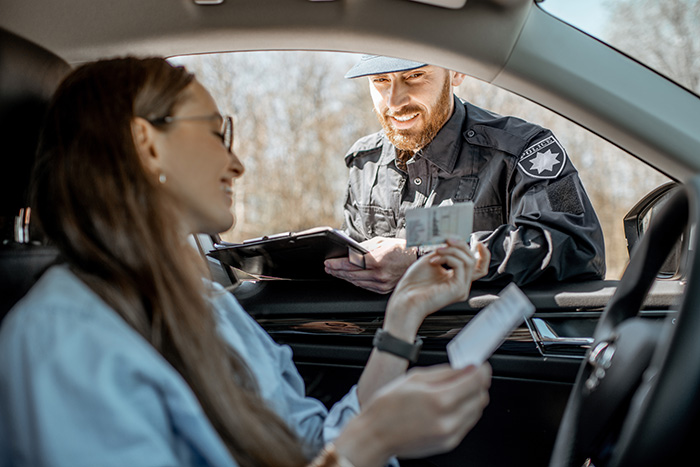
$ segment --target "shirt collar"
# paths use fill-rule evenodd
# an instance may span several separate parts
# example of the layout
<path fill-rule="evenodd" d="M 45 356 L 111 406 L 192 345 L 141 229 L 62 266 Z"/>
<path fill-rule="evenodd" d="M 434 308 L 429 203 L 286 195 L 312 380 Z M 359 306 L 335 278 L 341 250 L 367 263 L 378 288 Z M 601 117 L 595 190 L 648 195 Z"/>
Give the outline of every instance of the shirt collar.
<path fill-rule="evenodd" d="M 419 152 L 420 156 L 446 172 L 452 172 L 456 164 L 461 146 L 463 123 L 466 117 L 465 107 L 457 97 L 453 95 L 454 103 L 454 107 L 453 114 L 438 132 L 434 139 L 425 147 Z"/>
<path fill-rule="evenodd" d="M 425 147 L 418 152 L 419 156 L 427 160 L 441 169 L 449 173 L 453 171 L 458 158 L 461 145 L 463 123 L 466 118 L 466 110 L 464 105 L 460 99 L 453 95 L 454 105 L 453 114 L 438 132 L 434 139 Z M 380 160 L 380 165 L 388 165 L 394 163 L 396 155 L 395 147 L 391 144 L 382 129 L 381 133 L 385 143 L 382 149 L 382 154 Z"/>

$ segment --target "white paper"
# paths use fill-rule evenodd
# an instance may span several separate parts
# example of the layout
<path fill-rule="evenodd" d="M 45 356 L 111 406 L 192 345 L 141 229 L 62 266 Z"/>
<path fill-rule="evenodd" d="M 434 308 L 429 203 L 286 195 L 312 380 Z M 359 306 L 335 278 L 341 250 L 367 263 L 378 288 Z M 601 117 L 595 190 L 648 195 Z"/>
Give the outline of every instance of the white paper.
<path fill-rule="evenodd" d="M 484 363 L 514 330 L 527 318 L 531 317 L 535 311 L 535 307 L 515 284 L 511 282 L 499 295 L 499 299 L 481 310 L 447 345 L 448 358 L 452 367 L 456 369 L 464 368 L 470 365 L 478 366 Z"/>

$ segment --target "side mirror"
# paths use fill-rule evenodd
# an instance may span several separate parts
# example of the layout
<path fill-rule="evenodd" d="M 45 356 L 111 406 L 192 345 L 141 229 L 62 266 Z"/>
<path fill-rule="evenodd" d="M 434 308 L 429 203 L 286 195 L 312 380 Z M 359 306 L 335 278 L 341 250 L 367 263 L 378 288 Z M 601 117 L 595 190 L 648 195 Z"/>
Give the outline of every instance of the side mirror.
<path fill-rule="evenodd" d="M 627 242 L 628 252 L 631 253 L 648 228 L 658 210 L 666 203 L 673 193 L 680 185 L 675 182 L 669 182 L 655 189 L 638 202 L 624 217 L 624 229 Z M 664 279 L 676 279 L 681 277 L 683 272 L 682 263 L 684 248 L 686 248 L 688 236 L 686 231 L 681 237 L 672 250 L 658 274 L 658 277 Z"/>

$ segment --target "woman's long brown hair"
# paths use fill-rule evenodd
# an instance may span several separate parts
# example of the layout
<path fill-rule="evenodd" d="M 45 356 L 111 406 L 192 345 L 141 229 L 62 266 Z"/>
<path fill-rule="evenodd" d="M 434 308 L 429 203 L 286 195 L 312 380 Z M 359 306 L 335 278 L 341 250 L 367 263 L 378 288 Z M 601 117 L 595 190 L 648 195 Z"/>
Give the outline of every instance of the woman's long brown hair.
<path fill-rule="evenodd" d="M 298 466 L 306 463 L 300 443 L 285 423 L 268 408 L 259 395 L 251 373 L 238 355 L 219 338 L 214 317 L 204 296 L 202 260 L 177 229 L 173 203 L 143 167 L 133 141 L 131 123 L 136 116 L 148 119 L 172 115 L 183 98 L 183 92 L 194 78 L 182 68 L 172 66 L 161 58 L 122 58 L 95 62 L 76 69 L 58 89 L 48 113 L 35 168 L 33 205 L 46 234 L 59 248 L 73 271 L 131 326 L 148 340 L 186 380 L 196 395 L 207 416 L 240 466 Z"/>

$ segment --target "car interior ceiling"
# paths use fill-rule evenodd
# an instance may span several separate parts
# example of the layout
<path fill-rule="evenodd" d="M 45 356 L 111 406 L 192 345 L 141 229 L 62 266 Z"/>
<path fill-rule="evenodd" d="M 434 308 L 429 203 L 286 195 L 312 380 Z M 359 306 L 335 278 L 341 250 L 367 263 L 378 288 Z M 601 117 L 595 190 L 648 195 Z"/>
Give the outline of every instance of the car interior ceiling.
<path fill-rule="evenodd" d="M 358 50 L 400 56 L 410 44 L 412 52 L 448 65 L 455 65 L 469 57 L 476 57 L 473 61 L 483 79 L 493 79 L 506 61 L 533 6 L 533 0 L 469 0 L 463 9 L 457 10 L 422 5 L 408 0 L 389 2 L 370 0 L 347 0 L 330 2 L 275 0 L 266 0 L 265 15 L 260 15 L 260 2 L 256 0 L 239 0 L 218 5 L 197 5 L 192 1 L 151 0 L 145 4 L 139 0 L 124 0 L 117 2 L 86 0 L 71 0 L 69 9 L 61 2 L 7 2 L 0 18 L 0 26 L 49 48 L 72 64 L 102 56 L 146 53 L 166 56 L 217 51 L 283 49 L 287 50 L 323 47 L 328 50 L 353 52 Z M 436 42 L 432 28 L 413 29 L 402 26 L 402 22 L 447 22 L 446 27 L 460 29 L 463 40 L 452 41 L 452 50 L 445 50 Z M 386 18 L 395 16 L 398 2 L 403 21 L 387 22 Z M 483 37 L 477 44 L 470 37 Z M 508 3 L 507 7 L 493 5 L 498 3 Z"/>
<path fill-rule="evenodd" d="M 0 28 L 0 124 L 5 134 L 13 136 L 3 140 L 3 169 L 0 173 L 0 231 L 2 238 L 0 249 L 0 319 L 2 319 L 16 301 L 24 295 L 47 265 L 54 261 L 57 255 L 56 249 L 36 242 L 25 241 L 19 242 L 18 234 L 23 228 L 15 223 L 21 209 L 27 206 L 27 187 L 38 141 L 40 125 L 51 95 L 64 75 L 70 70 L 70 66 L 62 59 L 40 47 Z"/>

